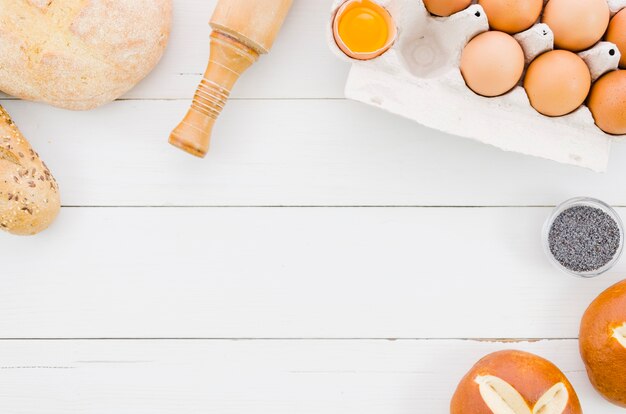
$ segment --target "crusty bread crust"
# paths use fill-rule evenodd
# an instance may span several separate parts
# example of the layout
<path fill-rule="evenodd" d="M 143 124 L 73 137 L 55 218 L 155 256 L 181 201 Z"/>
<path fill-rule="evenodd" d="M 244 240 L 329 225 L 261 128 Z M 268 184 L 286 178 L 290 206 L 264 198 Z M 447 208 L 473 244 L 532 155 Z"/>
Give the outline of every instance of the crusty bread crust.
<path fill-rule="evenodd" d="M 581 355 L 585 363 L 590 381 L 602 396 L 617 405 L 626 408 L 626 349 L 613 337 L 614 329 L 619 327 L 626 323 L 626 279 L 604 291 L 590 304 L 583 317 L 580 329 L 580 347 Z"/>
<path fill-rule="evenodd" d="M 562 383 L 568 391 L 568 400 L 567 405 L 561 414 L 582 414 L 582 409 L 577 394 L 566 376 L 552 363 L 538 356 L 522 351 L 509 350 L 497 352 L 488 355 L 477 362 L 461 381 L 451 401 L 450 414 L 494 414 L 485 403 L 475 379 L 479 376 L 489 375 L 497 377 L 507 382 L 519 392 L 529 407 L 534 407 L 540 397 L 557 383 Z"/>
<path fill-rule="evenodd" d="M 0 229 L 19 235 L 33 235 L 42 231 L 48 227 L 56 217 L 60 209 L 60 199 L 57 183 L 47 167 L 20 132 L 6 111 L 0 106 Z"/>
<path fill-rule="evenodd" d="M 171 0 L 0 0 L 0 90 L 23 99 L 45 102 L 63 108 L 78 110 L 91 109 L 116 99 L 131 89 L 151 71 L 161 58 L 169 38 L 172 10 Z"/>

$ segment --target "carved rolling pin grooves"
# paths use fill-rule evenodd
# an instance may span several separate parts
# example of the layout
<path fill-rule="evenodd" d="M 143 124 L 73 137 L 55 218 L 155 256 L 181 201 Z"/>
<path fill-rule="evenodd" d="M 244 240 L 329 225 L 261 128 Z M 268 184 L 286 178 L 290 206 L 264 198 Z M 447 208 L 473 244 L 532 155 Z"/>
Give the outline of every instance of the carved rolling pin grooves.
<path fill-rule="evenodd" d="M 203 78 L 195 94 L 191 107 L 183 120 L 172 133 L 169 140 L 171 144 L 195 156 L 204 157 L 208 151 L 213 126 L 224 108 L 235 84 L 241 75 L 258 60 L 259 56 L 269 51 L 291 5 L 292 0 L 220 0 L 211 20 L 212 27 L 210 60 Z"/>
<path fill-rule="evenodd" d="M 224 89 L 215 83 L 207 79 L 203 79 L 200 84 L 198 90 L 197 90 L 192 104 L 192 108 L 212 118 L 217 119 L 225 106 L 231 92 L 225 89 Z"/>
<path fill-rule="evenodd" d="M 190 109 L 183 121 L 172 133 L 170 137 L 171 144 L 195 156 L 204 157 L 209 149 L 211 135 L 214 124 L 224 108 L 230 95 L 230 91 L 241 75 L 246 70 L 258 59 L 259 55 L 256 51 L 227 35 L 215 31 L 211 36 L 211 56 L 204 76 L 196 92 Z"/>

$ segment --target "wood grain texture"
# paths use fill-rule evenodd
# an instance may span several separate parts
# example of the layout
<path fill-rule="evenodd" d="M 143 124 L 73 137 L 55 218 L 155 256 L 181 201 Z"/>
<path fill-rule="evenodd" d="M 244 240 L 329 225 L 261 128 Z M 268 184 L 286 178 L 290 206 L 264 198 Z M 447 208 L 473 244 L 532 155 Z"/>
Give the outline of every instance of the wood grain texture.
<path fill-rule="evenodd" d="M 299 99 L 322 98 L 343 98 L 343 89 L 349 68 L 348 64 L 334 57 L 327 46 L 325 30 L 328 24 L 332 0 L 296 1 L 270 54 L 264 56 L 241 80 L 233 92 L 233 98 L 259 98 L 268 99 L 295 98 Z M 127 99 L 191 99 L 208 61 L 210 28 L 208 22 L 218 0 L 174 0 L 174 24 L 168 49 L 161 63 L 149 77 L 123 98 Z"/>
<path fill-rule="evenodd" d="M 191 337 L 222 338 L 577 338 L 579 321 L 586 307 L 597 294 L 626 275 L 624 262 L 609 275 L 587 281 L 562 274 L 545 259 L 540 242 L 540 228 L 551 209 L 541 208 L 72 208 L 64 210 L 55 226 L 40 237 L 30 239 L 0 238 L 0 251 L 12 253 L 3 259 L 3 276 L 0 280 L 0 336 L 4 338 L 168 338 Z"/>
<path fill-rule="evenodd" d="M 190 413 L 251 414 L 336 413 L 385 414 L 447 414 L 449 400 L 459 380 L 477 359 L 492 351 L 515 348 L 536 353 L 552 360 L 566 373 L 576 389 L 586 413 L 601 414 L 617 414 L 624 411 L 607 403 L 591 388 L 578 355 L 576 340 L 528 343 L 484 343 L 468 341 L 141 341 L 122 341 L 0 342 L 0 410 L 5 413 L 38 414 L 65 414 L 69 412 L 87 412 L 91 414 L 169 414 Z"/>
<path fill-rule="evenodd" d="M 158 69 L 122 100 L 88 113 L 72 113 L 22 101 L 6 101 L 7 109 L 59 179 L 65 206 L 56 225 L 37 238 L 17 239 L 0 233 L 0 340 L 0 377 L 0 412 L 14 414 L 273 413 L 444 414 L 459 378 L 484 354 L 509 347 L 535 352 L 562 367 L 578 391 L 587 414 L 618 414 L 618 409 L 607 404 L 591 389 L 577 351 L 578 322 L 589 301 L 605 288 L 626 276 L 626 264 L 598 279 L 580 281 L 551 268 L 540 247 L 539 233 L 550 208 L 470 208 L 466 206 L 527 206 L 556 204 L 571 196 L 588 195 L 625 206 L 626 146 L 615 145 L 610 173 L 603 175 L 510 153 L 429 130 L 408 121 L 341 99 L 348 67 L 329 53 L 324 35 L 331 0 L 297 0 L 276 45 L 238 84 L 218 126 L 210 155 L 205 161 L 192 159 L 167 145 L 167 136 L 186 111 L 209 55 L 209 18 L 217 0 L 174 0 L 175 21 L 170 46 Z M 479 342 L 452 338 L 567 338 L 520 343 Z M 142 340 L 40 340 L 35 338 L 137 338 Z M 425 340 L 339 340 L 335 338 L 421 338 Z M 393 206 L 443 206 L 463 208 L 409 208 Z M 296 206 L 340 206 L 333 208 L 301 208 Z"/>
<path fill-rule="evenodd" d="M 196 160 L 167 145 L 168 134 L 187 111 L 188 101 L 145 101 L 117 102 L 95 111 L 80 113 L 64 111 L 26 102 L 8 101 L 5 106 L 26 136 L 48 163 L 60 183 L 64 205 L 79 206 L 176 206 L 270 205 L 274 206 L 325 205 L 444 205 L 465 206 L 488 205 L 554 205 L 570 197 L 582 195 L 595 196 L 613 204 L 626 205 L 623 179 L 626 173 L 626 145 L 615 145 L 610 172 L 605 175 L 503 151 L 481 144 L 436 132 L 400 118 L 348 101 L 291 101 L 234 101 L 229 104 L 215 130 L 211 152 L 205 160 Z"/>

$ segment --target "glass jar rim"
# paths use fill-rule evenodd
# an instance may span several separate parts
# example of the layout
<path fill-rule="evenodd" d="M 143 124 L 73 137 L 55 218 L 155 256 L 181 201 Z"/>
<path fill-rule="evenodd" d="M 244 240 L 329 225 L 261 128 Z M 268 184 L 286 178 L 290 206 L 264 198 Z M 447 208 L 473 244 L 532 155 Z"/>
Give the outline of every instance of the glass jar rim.
<path fill-rule="evenodd" d="M 589 197 L 576 197 L 567 200 L 555 207 L 543 225 L 542 234 L 542 242 L 545 253 L 552 264 L 559 269 L 567 274 L 583 278 L 593 278 L 601 275 L 612 269 L 622 256 L 624 245 L 624 227 L 620 216 L 615 209 L 603 201 Z M 549 235 L 551 229 L 557 217 L 563 212 L 569 209 L 578 206 L 585 206 L 597 208 L 605 213 L 614 220 L 619 230 L 620 239 L 618 248 L 615 254 L 611 260 L 603 266 L 598 269 L 586 272 L 576 272 L 566 267 L 555 258 L 550 248 Z"/>

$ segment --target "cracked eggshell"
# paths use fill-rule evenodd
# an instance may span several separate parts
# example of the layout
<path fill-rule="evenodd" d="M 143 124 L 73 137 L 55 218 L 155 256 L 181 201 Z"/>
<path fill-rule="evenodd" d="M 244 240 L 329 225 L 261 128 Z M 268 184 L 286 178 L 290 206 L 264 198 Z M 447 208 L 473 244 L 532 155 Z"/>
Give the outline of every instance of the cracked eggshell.
<path fill-rule="evenodd" d="M 615 404 L 626 408 L 626 280 L 611 287 L 599 295 L 590 305 L 583 316 L 580 329 L 580 352 L 585 363 L 590 381 L 599 393 L 608 400 Z"/>
<path fill-rule="evenodd" d="M 336 44 L 343 53 L 350 58 L 358 60 L 369 60 L 378 57 L 387 51 L 393 44 L 396 40 L 397 36 L 397 28 L 390 13 L 378 2 L 370 0 L 348 0 L 337 9 L 333 21 L 333 37 Z M 388 38 L 383 46 L 375 50 L 367 52 L 356 51 L 352 50 L 344 41 L 340 33 L 340 26 L 341 18 L 345 16 L 349 12 L 351 8 L 357 7 L 364 4 L 370 6 L 382 18 L 388 29 Z"/>
<path fill-rule="evenodd" d="M 562 163 L 584 167 L 596 171 L 607 171 L 611 141 L 622 138 L 603 133 L 596 125 L 589 109 L 585 105 L 565 117 L 551 118 L 540 115 L 533 109 L 523 88 L 518 86 L 505 95 L 494 98 L 479 97 L 467 88 L 459 70 L 461 54 L 466 44 L 475 36 L 490 29 L 483 7 L 475 4 L 448 17 L 437 17 L 430 14 L 421 0 L 375 0 L 388 10 L 395 22 L 398 30 L 397 40 L 387 52 L 371 60 L 361 61 L 349 58 L 339 48 L 333 38 L 332 19 L 344 0 L 335 0 L 330 14 L 327 35 L 329 47 L 339 58 L 353 64 L 344 90 L 346 97 L 410 119 L 434 129 L 475 140 L 504 150 L 540 157 Z M 526 31 L 515 35 L 524 50 L 526 63 L 541 54 L 553 49 L 553 33 L 547 25 L 537 24 Z M 599 67 L 601 72 L 617 69 L 616 59 L 606 53 L 595 53 L 583 58 L 592 67 Z M 611 11 L 616 12 L 626 5 L 626 0 L 608 0 Z"/>
<path fill-rule="evenodd" d="M 519 351 L 501 351 L 489 355 L 480 360 L 462 379 L 453 396 L 450 407 L 450 414 L 535 414 L 539 413 L 562 414 L 583 414 L 576 392 L 564 374 L 551 362 L 532 354 Z"/>

